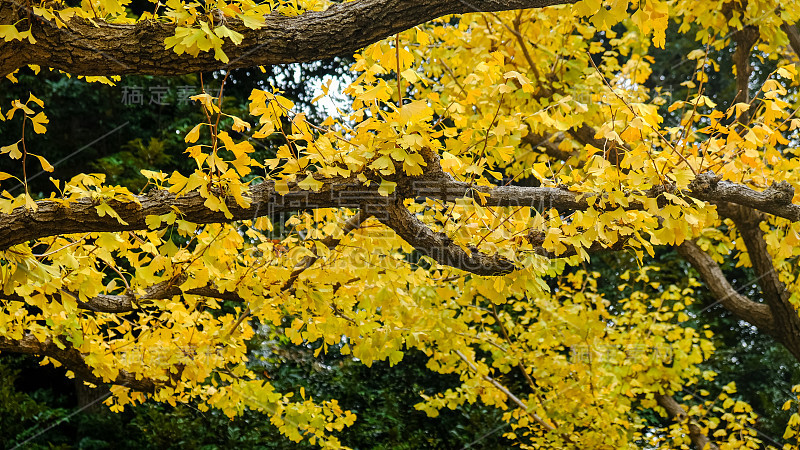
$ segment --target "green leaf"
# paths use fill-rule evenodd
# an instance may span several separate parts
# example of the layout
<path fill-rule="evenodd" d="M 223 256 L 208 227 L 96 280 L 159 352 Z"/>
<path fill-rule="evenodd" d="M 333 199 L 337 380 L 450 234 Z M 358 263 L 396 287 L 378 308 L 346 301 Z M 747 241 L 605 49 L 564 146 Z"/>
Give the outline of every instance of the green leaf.
<path fill-rule="evenodd" d="M 379 194 L 386 197 L 394 192 L 396 188 L 397 183 L 382 179 L 381 183 L 378 190 Z"/>

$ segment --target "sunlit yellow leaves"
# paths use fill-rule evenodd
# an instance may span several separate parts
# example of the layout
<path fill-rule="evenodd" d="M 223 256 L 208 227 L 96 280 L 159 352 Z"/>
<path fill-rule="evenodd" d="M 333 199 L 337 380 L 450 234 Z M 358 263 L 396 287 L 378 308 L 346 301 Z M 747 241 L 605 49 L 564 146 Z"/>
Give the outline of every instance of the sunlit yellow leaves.
<path fill-rule="evenodd" d="M 207 51 L 214 47 L 222 45 L 222 41 L 215 35 L 212 37 L 217 39 L 217 42 L 211 39 L 207 31 L 199 28 L 193 28 L 180 26 L 176 28 L 176 34 L 165 39 L 165 48 L 169 49 L 172 48 L 178 54 L 187 53 L 194 56 L 198 55 L 200 51 Z"/>
<path fill-rule="evenodd" d="M 200 130 L 203 125 L 206 125 L 204 124 L 198 124 L 192 128 L 186 135 L 184 139 L 186 143 L 192 143 L 196 142 L 199 137 Z"/>
<path fill-rule="evenodd" d="M 394 173 L 394 163 L 393 165 L 392 160 L 389 156 L 385 155 L 378 158 L 369 165 L 369 167 L 375 169 L 379 170 L 381 174 L 386 175 L 390 175 Z"/>
<path fill-rule="evenodd" d="M 316 180 L 312 174 L 308 174 L 303 180 L 298 183 L 298 187 L 305 190 L 315 191 L 319 191 L 324 184 L 320 181 Z"/>
<path fill-rule="evenodd" d="M 254 89 L 249 96 L 250 103 L 249 107 L 250 115 L 259 116 L 259 124 L 263 126 L 253 136 L 259 138 L 267 137 L 275 132 L 276 128 L 281 126 L 281 118 L 287 116 L 288 112 L 294 108 L 294 103 L 275 92 L 270 92 L 263 90 Z"/>
<path fill-rule="evenodd" d="M 789 80 L 793 80 L 797 75 L 797 67 L 791 65 L 784 66 L 780 67 L 775 71 L 778 75 Z"/>
<path fill-rule="evenodd" d="M 402 123 L 413 122 L 422 122 L 430 119 L 433 112 L 426 102 L 417 100 L 403 105 L 400 109 L 398 114 L 399 118 Z"/>
<path fill-rule="evenodd" d="M 228 38 L 236 45 L 240 44 L 243 39 L 243 35 L 226 27 L 226 26 L 222 25 L 214 28 L 214 32 L 218 37 L 223 38 Z"/>
<path fill-rule="evenodd" d="M 732 116 L 739 117 L 743 113 L 750 109 L 750 104 L 746 103 L 737 103 L 731 108 L 729 108 L 727 116 L 729 118 Z"/>
<path fill-rule="evenodd" d="M 504 78 L 516 80 L 520 85 L 523 92 L 530 93 L 534 92 L 534 89 L 529 79 L 525 75 L 520 73 L 516 71 L 510 71 L 504 74 Z"/>
<path fill-rule="evenodd" d="M 418 408 L 435 416 L 439 409 L 479 401 L 506 409 L 510 432 L 542 447 L 625 448 L 632 440 L 654 448 L 675 445 L 689 433 L 680 422 L 664 428 L 642 422 L 639 408 L 656 409 L 652 395 L 714 378 L 697 367 L 713 353 L 710 331 L 694 329 L 691 305 L 698 283 L 687 278 L 668 283 L 648 272 L 647 257 L 692 238 L 716 260 L 751 264 L 732 223 L 722 228 L 713 205 L 693 199 L 689 187 L 697 173 L 712 170 L 724 180 L 765 190 L 775 178 L 800 187 L 791 155 L 798 127 L 791 85 L 797 75 L 793 65 L 784 63 L 754 97 L 731 106 L 707 89 L 716 43 L 685 50 L 699 72 L 684 84 L 689 94 L 667 108 L 668 96 L 653 87 L 651 43 L 663 47 L 668 14 L 716 7 L 680 3 L 585 0 L 570 8 L 503 12 L 430 23 L 372 45 L 354 57 L 348 103 L 319 123 L 276 89 L 253 89 L 248 99 L 249 119 L 209 93 L 192 97 L 210 118 L 187 128 L 185 157 L 198 167 L 188 173 L 143 171 L 150 189 L 164 189 L 175 206 L 144 217 L 145 231 L 47 237 L 12 255 L 9 249 L 0 270 L 4 290 L 22 295 L 37 315 L 27 319 L 0 312 L 0 326 L 76 345 L 100 378 L 114 378 L 114 368 L 167 383 L 153 398 L 170 403 L 193 401 L 202 409 L 215 406 L 231 417 L 246 408 L 266 411 L 287 437 L 319 439 L 353 420 L 334 403 L 313 402 L 310 390 L 283 396 L 261 381 L 245 362 L 248 339 L 267 329 L 296 344 L 313 347 L 320 354 L 334 348 L 367 364 L 382 360 L 396 365 L 409 350 L 424 350 L 431 370 L 459 375 L 460 384 L 440 393 L 427 393 Z M 354 216 L 357 202 L 407 193 L 415 189 L 403 204 L 417 220 L 470 258 L 504 256 L 519 269 L 506 277 L 475 277 L 423 255 L 374 217 L 347 234 L 343 223 Z M 228 18 L 239 17 L 247 28 L 260 28 L 268 11 L 294 15 L 325 6 L 323 2 L 252 4 L 240 2 L 201 6 L 168 0 L 166 17 L 177 29 L 165 45 L 193 55 L 241 42 L 244 37 L 215 15 L 214 5 Z M 135 196 L 106 184 L 102 177 L 85 175 L 66 183 L 57 204 L 85 201 L 101 217 L 118 218 L 119 206 L 135 208 Z M 749 423 L 749 406 L 722 395 L 714 410 L 702 399 L 683 400 L 691 418 L 725 436 L 735 435 L 734 424 Z M 764 224 L 765 242 L 781 276 L 791 283 L 793 260 L 800 253 L 800 228 L 771 218 Z M 623 274 L 614 294 L 597 286 L 600 275 L 578 269 L 605 248 L 622 249 L 641 270 Z M 75 291 L 82 302 L 92 295 L 129 295 L 143 301 L 126 321 L 79 308 L 78 300 L 51 301 L 52 294 Z M 23 119 L 34 133 L 44 132 L 48 121 L 38 97 L 15 101 L 2 117 Z M 206 217 L 228 218 L 253 204 L 253 219 L 228 224 L 194 223 L 179 206 L 200 194 Z M 705 13 L 696 17 L 699 39 L 728 35 L 719 23 L 746 23 L 753 18 Z M 517 392 L 521 406 L 488 379 L 503 384 L 511 372 L 536 379 L 535 392 Z M 219 291 L 227 300 L 184 293 L 153 299 L 139 297 L 157 283 L 174 283 L 174 290 Z M 319 198 L 343 185 L 343 207 L 295 212 L 309 206 L 301 198 Z M 31 197 L 3 193 L 0 211 L 36 204 Z M 570 442 L 530 418 L 532 414 L 573 431 Z M 439 167 L 465 189 L 441 194 Z M 141 400 L 125 389 L 116 389 L 113 408 Z M 20 141 L 0 148 L 1 153 L 20 159 L 26 146 Z M 273 223 L 269 201 L 282 203 L 289 217 Z M 548 202 L 574 196 L 584 204 L 578 209 Z M 512 193 L 554 195 L 518 204 Z"/>
<path fill-rule="evenodd" d="M 117 219 L 118 222 L 124 225 L 127 225 L 127 222 L 123 221 L 120 217 L 107 202 L 103 202 L 98 205 L 94 208 L 98 211 L 97 212 L 100 217 L 107 215 L 113 218 Z"/>
<path fill-rule="evenodd" d="M 0 36 L 4 41 L 9 42 L 14 40 L 18 40 L 22 41 L 27 39 L 30 44 L 34 44 L 37 42 L 32 35 L 31 30 L 21 31 L 18 30 L 15 25 L 11 24 L 2 24 L 0 27 Z"/>
<path fill-rule="evenodd" d="M 37 155 L 32 155 L 34 156 L 38 159 L 41 165 L 43 170 L 47 172 L 51 172 L 55 169 L 54 168 L 43 156 Z"/>
<path fill-rule="evenodd" d="M 414 61 L 414 55 L 405 48 L 396 49 L 387 43 L 382 42 L 368 46 L 363 53 L 366 57 L 374 61 L 385 69 L 397 72 L 401 72 L 410 67 Z M 398 61 L 399 63 L 399 71 L 398 68 Z"/>
<path fill-rule="evenodd" d="M 40 112 L 33 117 L 30 117 L 30 120 L 33 126 L 35 133 L 41 134 L 46 132 L 46 124 L 49 123 L 49 120 L 43 112 Z"/>
<path fill-rule="evenodd" d="M 402 78 L 409 82 L 410 83 L 415 83 L 421 79 L 418 74 L 411 69 L 405 69 L 401 74 Z"/>
<path fill-rule="evenodd" d="M 614 0 L 610 2 L 608 9 L 605 4 L 596 9 L 592 14 L 588 14 L 591 18 L 591 22 L 601 30 L 609 30 L 620 21 L 627 16 L 627 12 L 628 0 Z M 591 7 L 600 2 L 592 2 L 592 5 L 586 0 L 582 0 L 587 3 L 582 8 L 584 10 Z"/>
<path fill-rule="evenodd" d="M 19 142 L 15 142 L 15 143 L 1 147 L 0 148 L 0 154 L 7 154 L 13 159 L 20 159 L 22 156 L 22 152 L 20 151 L 18 146 Z"/>
<path fill-rule="evenodd" d="M 411 176 L 415 176 L 422 175 L 427 164 L 421 154 L 415 153 L 411 153 L 406 156 L 403 160 L 403 169 L 406 174 Z"/>
<path fill-rule="evenodd" d="M 762 91 L 765 92 L 765 97 L 768 98 L 776 98 L 774 97 L 785 95 L 787 91 L 781 84 L 778 80 L 770 79 L 765 81 L 761 88 Z"/>
<path fill-rule="evenodd" d="M 639 8 L 631 17 L 634 23 L 641 29 L 644 34 L 648 34 L 652 29 L 653 33 L 653 42 L 656 47 L 664 48 L 665 44 L 665 33 L 669 19 L 669 5 L 667 1 L 657 0 L 649 0 L 639 4 Z"/>
<path fill-rule="evenodd" d="M 638 141 L 642 139 L 641 131 L 638 127 L 630 126 L 624 129 L 620 134 L 620 138 L 624 141 L 629 143 L 633 143 Z"/>
<path fill-rule="evenodd" d="M 392 94 L 392 90 L 385 81 L 381 80 L 376 86 L 366 89 L 355 89 L 354 91 L 356 102 L 354 102 L 354 107 L 358 108 L 365 103 L 370 103 L 376 101 L 380 101 L 384 102 L 390 99 Z"/>

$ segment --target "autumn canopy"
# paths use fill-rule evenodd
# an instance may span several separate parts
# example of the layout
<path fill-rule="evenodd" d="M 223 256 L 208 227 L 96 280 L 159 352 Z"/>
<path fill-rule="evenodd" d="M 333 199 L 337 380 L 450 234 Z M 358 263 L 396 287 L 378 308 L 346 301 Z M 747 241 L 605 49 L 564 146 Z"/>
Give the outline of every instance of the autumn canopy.
<path fill-rule="evenodd" d="M 714 315 L 723 311 L 800 360 L 800 210 L 799 117 L 800 4 L 764 1 L 358 0 L 170 1 L 134 8 L 128 0 L 46 1 L 0 0 L 0 86 L 18 86 L 22 76 L 62 72 L 89 82 L 115 84 L 126 75 L 178 76 L 216 72 L 226 79 L 233 69 L 310 62 L 337 56 L 350 57 L 341 93 L 320 85 L 318 102 L 336 94 L 341 100 L 318 121 L 284 95 L 280 84 L 253 87 L 242 114 L 226 107 L 224 89 L 204 89 L 190 98 L 205 119 L 179 130 L 191 171 L 142 170 L 142 190 L 119 185 L 92 171 L 50 183 L 49 191 L 31 189 L 27 176 L 54 168 L 47 148 L 37 144 L 51 126 L 46 98 L 35 91 L 0 106 L 0 118 L 22 132 L 2 135 L 0 153 L 18 169 L 0 173 L 0 352 L 31 354 L 92 386 L 111 386 L 110 408 L 116 411 L 147 401 L 189 403 L 235 416 L 245 410 L 259 411 L 289 439 L 337 449 L 337 432 L 359 419 L 336 401 L 280 391 L 252 368 L 251 341 L 269 329 L 323 353 L 333 348 L 367 365 L 384 360 L 396 365 L 408 351 L 424 351 L 431 371 L 458 374 L 461 383 L 444 392 L 421 394 L 417 408 L 435 417 L 441 409 L 478 402 L 503 410 L 507 436 L 525 448 L 732 448 L 767 445 L 756 431 L 757 414 L 706 364 L 715 352 Z M 665 80 L 679 68 L 656 65 L 674 38 L 682 41 L 676 62 L 688 76 L 667 88 Z M 634 262 L 626 269 L 600 274 L 592 263 L 610 256 Z M 792 414 L 779 438 L 796 446 L 800 416 Z M 686 270 L 663 277 L 658 270 L 664 255 L 673 255 Z M 797 410 L 800 388 L 781 408 Z"/>

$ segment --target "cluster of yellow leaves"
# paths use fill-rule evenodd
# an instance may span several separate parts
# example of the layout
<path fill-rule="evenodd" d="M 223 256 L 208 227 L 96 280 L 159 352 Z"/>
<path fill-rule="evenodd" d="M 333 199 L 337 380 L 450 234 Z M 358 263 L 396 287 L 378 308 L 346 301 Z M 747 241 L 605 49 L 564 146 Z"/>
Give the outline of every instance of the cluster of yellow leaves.
<path fill-rule="evenodd" d="M 671 384 L 690 385 L 713 374 L 701 373 L 696 364 L 708 357 L 713 349 L 707 331 L 702 335 L 679 324 L 689 318 L 682 312 L 692 301 L 693 287 L 651 286 L 645 271 L 637 275 L 631 296 L 613 304 L 597 292 L 597 274 L 578 271 L 559 279 L 558 287 L 552 294 L 529 279 L 500 278 L 492 285 L 476 279 L 466 283 L 461 305 L 451 305 L 475 325 L 468 328 L 483 330 L 474 337 L 465 332 L 454 338 L 436 341 L 435 347 L 427 350 L 432 357 L 428 367 L 443 373 L 454 372 L 462 374 L 462 386 L 434 396 L 424 394 L 426 401 L 417 407 L 435 416 L 441 408 L 454 408 L 465 402 L 481 401 L 505 409 L 510 402 L 485 376 L 498 379 L 505 374 L 525 373 L 530 393 L 520 399 L 527 408 L 510 409 L 504 417 L 513 426 L 508 438 L 521 437 L 532 449 L 541 446 L 575 446 L 583 448 L 624 448 L 633 435 L 641 437 L 652 430 L 636 417 L 636 409 L 655 407 L 651 393 Z M 475 368 L 453 354 L 460 350 Z M 534 417 L 539 418 L 553 428 L 548 433 Z M 519 291 L 518 284 L 523 284 L 525 296 L 512 294 Z M 663 292 L 653 296 L 647 295 L 648 289 Z"/>
<path fill-rule="evenodd" d="M 20 139 L 13 143 L 0 147 L 0 155 L 7 155 L 12 159 L 17 160 L 22 159 L 24 165 L 28 155 L 38 159 L 43 171 L 52 172 L 54 168 L 43 156 L 28 151 L 25 140 L 25 128 L 29 123 L 36 134 L 42 134 L 46 132 L 49 119 L 43 111 L 36 112 L 32 109 L 34 105 L 44 109 L 44 102 L 31 93 L 27 101 L 23 103 L 18 99 L 12 100 L 10 109 L 3 114 L 0 110 L 0 120 L 4 121 L 13 119 L 17 111 L 21 111 L 22 119 L 22 135 Z M 33 199 L 28 193 L 27 186 L 23 196 L 13 197 L 5 190 L 0 195 L 0 211 L 7 213 L 17 207 L 25 206 L 33 209 L 37 208 Z M 0 181 L 12 179 L 26 186 L 26 181 L 5 172 L 0 172 Z"/>
<path fill-rule="evenodd" d="M 655 447 L 666 448 L 688 448 L 692 446 L 690 426 L 695 426 L 705 435 L 712 439 L 720 449 L 729 450 L 745 448 L 758 449 L 763 448 L 763 443 L 757 436 L 756 424 L 757 416 L 750 405 L 740 400 L 735 400 L 736 384 L 732 382 L 722 387 L 721 393 L 715 397 L 697 403 L 697 400 L 709 397 L 712 393 L 702 389 L 682 397 L 685 402 L 696 403 L 687 409 L 687 416 L 680 422 L 670 425 L 663 435 L 657 436 L 651 436 L 648 443 Z M 792 448 L 788 444 L 784 448 Z"/>
<path fill-rule="evenodd" d="M 195 56 L 201 52 L 214 51 L 215 58 L 225 63 L 230 61 L 223 49 L 227 38 L 235 45 L 239 45 L 244 38 L 242 34 L 226 27 L 227 18 L 240 19 L 247 29 L 256 30 L 265 26 L 264 17 L 273 12 L 288 16 L 296 16 L 308 11 L 321 11 L 331 4 L 328 0 L 271 0 L 260 2 L 245 0 L 199 2 L 178 0 L 168 0 L 166 4 L 165 17 L 177 24 L 175 35 L 165 39 L 166 49 L 172 48 L 178 54 L 186 53 Z M 139 20 L 150 19 L 152 15 L 143 15 Z"/>
<path fill-rule="evenodd" d="M 506 410 L 510 438 L 521 437 L 533 447 L 621 448 L 638 439 L 660 448 L 686 444 L 687 422 L 656 431 L 639 413 L 656 406 L 654 393 L 673 394 L 715 377 L 697 367 L 713 352 L 710 330 L 691 328 L 687 308 L 694 300 L 695 280 L 668 286 L 650 280 L 647 269 L 622 275 L 619 298 L 609 299 L 596 288 L 599 275 L 570 268 L 588 259 L 591 244 L 625 245 L 640 261 L 658 245 L 676 245 L 693 238 L 718 261 L 734 253 L 738 266 L 751 264 L 734 226 L 723 226 L 714 209 L 682 194 L 697 173 L 712 170 L 725 179 L 764 189 L 773 180 L 800 186 L 795 160 L 783 157 L 800 124 L 793 114 L 799 100 L 786 88 L 799 82 L 795 65 L 781 64 L 753 101 L 721 110 L 701 90 L 716 65 L 707 53 L 723 47 L 730 27 L 760 22 L 767 52 L 785 44 L 778 17 L 793 21 L 800 8 L 778 10 L 764 2 L 749 2 L 742 10 L 685 1 L 639 1 L 629 18 L 629 2 L 582 0 L 572 12 L 555 8 L 441 19 L 370 46 L 355 56 L 353 82 L 345 91 L 353 100 L 343 115 L 315 125 L 277 90 L 254 89 L 248 100 L 252 123 L 221 111 L 222 100 L 205 93 L 194 97 L 209 118 L 186 133 L 187 154 L 198 166 L 191 174 L 144 171 L 151 184 L 179 196 L 198 191 L 209 209 L 229 215 L 231 206 L 249 207 L 248 189 L 263 176 L 285 194 L 291 186 L 318 192 L 326 180 L 352 177 L 390 196 L 401 177 L 421 176 L 429 169 L 424 152 L 439 154 L 443 170 L 455 179 L 477 186 L 517 183 L 564 189 L 583 195 L 591 207 L 567 214 L 547 205 L 486 207 L 478 193 L 453 202 L 409 201 L 405 204 L 425 225 L 448 235 L 456 245 L 513 260 L 520 270 L 506 276 L 482 279 L 413 255 L 413 248 L 373 218 L 345 237 L 340 224 L 354 213 L 345 208 L 299 213 L 278 224 L 265 218 L 228 224 L 198 225 L 176 210 L 146 218 L 149 230 L 50 237 L 10 248 L 0 256 L 0 279 L 4 292 L 24 299 L 1 303 L 0 335 L 19 340 L 24 332 L 78 349 L 99 378 L 112 382 L 122 370 L 160 383 L 153 399 L 170 403 L 195 401 L 233 415 L 247 408 L 264 411 L 286 436 L 335 447 L 338 442 L 328 434 L 352 423 L 355 417 L 338 405 L 277 392 L 247 367 L 246 343 L 258 333 L 249 320 L 280 330 L 295 345 L 321 342 L 320 353 L 333 346 L 367 365 L 384 359 L 396 365 L 410 348 L 426 352 L 431 370 L 461 375 L 461 385 L 442 393 L 425 393 L 418 408 L 436 416 L 440 410 L 478 401 Z M 166 46 L 193 55 L 213 49 L 221 61 L 226 38 L 237 45 L 243 37 L 227 28 L 216 10 L 256 30 L 270 10 L 289 15 L 325 8 L 326 2 L 222 2 L 201 4 L 169 0 L 164 15 L 179 26 Z M 655 46 L 663 46 L 667 16 L 698 25 L 697 39 L 707 47 L 687 55 L 696 62 L 696 76 L 686 84 L 697 92 L 670 105 L 669 113 L 680 113 L 680 126 L 666 127 L 659 110 L 669 99 L 644 85 L 651 75 L 650 32 Z M 751 408 L 731 398 L 732 386 L 714 404 L 703 401 L 686 408 L 705 431 L 732 447 L 753 444 Z M 68 182 L 50 199 L 65 204 L 90 197 L 98 213 L 120 219 L 110 204 L 138 202 L 125 188 L 105 185 L 102 176 L 82 175 Z M 766 240 L 782 279 L 793 292 L 800 292 L 795 259 L 800 253 L 800 226 L 779 218 L 764 224 Z M 100 295 L 136 294 L 136 312 L 126 316 L 82 310 L 78 304 Z M 236 301 L 191 294 L 156 300 L 140 298 L 151 285 L 173 282 L 184 290 L 212 288 Z M 218 126 L 223 116 L 251 139 L 282 138 L 273 158 L 256 162 L 252 143 Z M 0 116 L 9 120 L 20 110 L 38 134 L 47 123 L 40 100 L 33 96 Z M 99 16 L 109 21 L 131 21 L 120 2 L 101 0 L 95 4 Z M 118 386 L 109 402 L 115 411 L 147 397 Z M 13 197 L 4 191 L 0 211 L 34 205 L 28 195 Z M 62 18 L 88 14 L 83 8 L 67 8 L 57 14 L 45 9 L 37 12 L 63 26 Z M 513 372 L 527 381 L 520 393 L 504 390 L 503 383 Z M 553 159 L 537 147 L 547 139 L 566 159 Z M 316 261 L 284 289 L 293 272 L 312 256 Z M 5 40 L 26 38 L 24 32 L 2 28 Z M 342 239 L 335 251 L 318 242 L 328 237 Z M 1 148 L 13 158 L 22 156 L 17 143 Z M 572 258 L 546 260 L 540 250 Z M 796 433 L 800 419 L 793 418 L 786 433 Z"/>

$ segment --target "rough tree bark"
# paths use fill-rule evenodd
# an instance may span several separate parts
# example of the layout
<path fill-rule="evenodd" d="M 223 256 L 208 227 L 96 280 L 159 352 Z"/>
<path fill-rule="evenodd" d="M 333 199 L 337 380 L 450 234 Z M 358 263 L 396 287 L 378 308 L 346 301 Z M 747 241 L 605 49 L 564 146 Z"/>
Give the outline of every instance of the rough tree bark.
<path fill-rule="evenodd" d="M 265 17 L 265 25 L 257 30 L 248 29 L 239 19 L 225 18 L 227 27 L 244 35 L 244 39 L 238 46 L 228 40 L 222 50 L 231 58 L 227 64 L 215 59 L 213 52 L 201 52 L 197 57 L 186 54 L 178 55 L 174 50 L 165 48 L 164 39 L 175 35 L 176 25 L 149 20 L 133 24 L 112 24 L 97 20 L 72 19 L 67 22 L 69 28 L 58 28 L 56 24 L 34 15 L 29 19 L 36 45 L 24 41 L 0 42 L 0 77 L 28 64 L 56 68 L 75 75 L 118 75 L 133 74 L 172 75 L 264 65 L 312 61 L 351 53 L 391 35 L 445 15 L 475 12 L 493 12 L 573 3 L 578 0 L 474 0 L 470 1 L 446 0 L 360 0 L 352 2 L 336 4 L 321 12 L 307 12 L 299 16 L 288 17 L 273 13 Z M 0 23 L 9 24 L 23 19 L 18 29 L 27 29 L 28 13 L 13 0 L 1 0 L 0 5 Z"/>
<path fill-rule="evenodd" d="M 475 191 L 487 194 L 485 206 L 524 206 L 552 208 L 559 210 L 585 210 L 590 207 L 588 196 L 560 188 L 508 186 L 491 187 L 475 186 L 444 176 L 439 168 L 421 177 L 398 176 L 396 194 L 389 197 L 380 196 L 376 187 L 368 188 L 356 179 L 319 179 L 324 185 L 317 191 L 306 191 L 290 183 L 290 192 L 280 195 L 271 181 L 255 185 L 249 191 L 250 207 L 240 207 L 231 197 L 226 200 L 232 217 L 226 217 L 222 211 L 214 211 L 205 206 L 205 198 L 195 191 L 179 197 L 165 190 L 154 190 L 142 196 L 132 196 L 130 200 L 104 200 L 125 223 L 107 215 L 100 216 L 96 208 L 102 200 L 81 199 L 67 204 L 51 200 L 38 201 L 36 211 L 21 207 L 8 214 L 0 214 L 0 251 L 33 239 L 62 234 L 147 229 L 146 216 L 166 214 L 176 209 L 189 221 L 200 224 L 227 222 L 235 220 L 249 220 L 264 216 L 297 210 L 336 207 L 360 207 L 366 205 L 387 206 L 399 198 L 428 198 L 451 201 L 469 196 Z M 795 192 L 787 182 L 776 183 L 765 191 L 757 191 L 742 185 L 720 180 L 711 173 L 699 174 L 684 194 L 706 201 L 734 203 L 795 221 L 800 220 L 800 206 L 790 203 Z M 645 207 L 640 203 L 633 201 L 625 209 L 640 210 Z M 655 197 L 663 193 L 664 189 L 654 189 L 646 194 Z"/>

